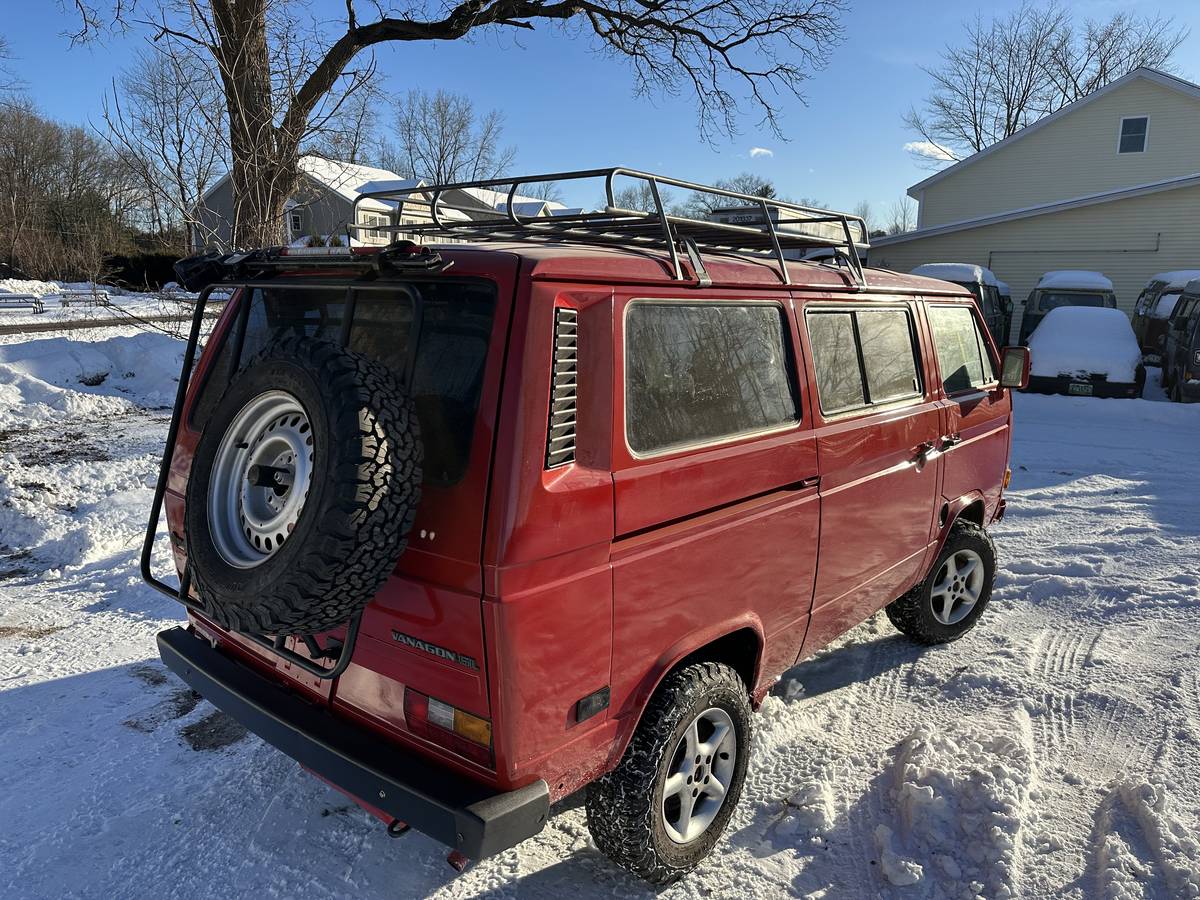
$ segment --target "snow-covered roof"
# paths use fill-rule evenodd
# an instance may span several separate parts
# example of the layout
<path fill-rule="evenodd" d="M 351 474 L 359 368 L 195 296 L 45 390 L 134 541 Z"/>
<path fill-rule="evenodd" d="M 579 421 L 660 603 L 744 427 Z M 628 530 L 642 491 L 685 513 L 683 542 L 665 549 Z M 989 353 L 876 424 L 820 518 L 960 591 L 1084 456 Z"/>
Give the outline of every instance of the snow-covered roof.
<path fill-rule="evenodd" d="M 1046 126 L 1074 112 L 1135 80 L 1145 80 L 1173 90 L 1196 99 L 1200 99 L 1200 86 L 1165 72 L 1148 67 L 1140 67 L 1127 74 L 1023 128 L 1006 138 L 933 174 L 909 188 L 907 193 L 914 199 L 920 200 L 920 191 L 967 166 L 1024 138 Z"/>
<path fill-rule="evenodd" d="M 555 211 L 565 209 L 564 205 L 555 201 L 548 200 L 517 194 L 512 197 L 517 207 L 516 212 L 521 215 L 555 214 Z M 500 211 L 506 211 L 509 195 L 507 191 L 499 191 L 483 188 L 463 188 L 462 192 L 470 195 L 486 207 Z M 523 209 L 534 209 L 535 204 L 538 211 L 524 213 Z"/>
<path fill-rule="evenodd" d="M 354 202 L 361 194 L 376 189 L 378 183 L 409 182 L 414 186 L 418 183 L 411 179 L 403 179 L 395 173 L 385 169 L 340 161 L 312 155 L 301 156 L 298 162 L 300 171 L 331 189 L 350 202 Z M 374 200 L 366 200 L 359 206 L 371 209 L 388 209 L 386 205 Z"/>
<path fill-rule="evenodd" d="M 966 263 L 927 263 L 914 268 L 910 274 L 943 280 L 961 284 L 970 284 L 974 283 L 992 285 L 996 285 L 997 281 L 991 270 L 985 267 Z"/>
<path fill-rule="evenodd" d="M 1033 376 L 1083 375 L 1104 374 L 1110 381 L 1127 383 L 1135 381 L 1137 367 L 1141 360 L 1141 351 L 1129 320 L 1122 311 L 1110 308 L 1065 306 L 1050 310 L 1037 326 L 1029 340 Z"/>
<path fill-rule="evenodd" d="M 1076 290 L 1113 291 L 1113 282 L 1101 273 L 1087 270 L 1055 270 L 1044 273 L 1038 282 L 1036 288 Z"/>
<path fill-rule="evenodd" d="M 1150 282 L 1166 282 L 1164 290 L 1169 290 L 1173 288 L 1183 288 L 1190 282 L 1196 279 L 1200 279 L 1200 270 L 1173 270 L 1175 271 L 1162 272 L 1158 273 L 1151 277 Z"/>

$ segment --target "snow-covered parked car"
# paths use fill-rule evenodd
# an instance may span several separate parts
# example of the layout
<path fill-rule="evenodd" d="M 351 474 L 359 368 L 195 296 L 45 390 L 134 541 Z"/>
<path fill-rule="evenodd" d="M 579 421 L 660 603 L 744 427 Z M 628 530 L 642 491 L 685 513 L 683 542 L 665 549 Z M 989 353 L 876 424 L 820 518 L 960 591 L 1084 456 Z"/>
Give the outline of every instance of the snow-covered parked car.
<path fill-rule="evenodd" d="M 1115 309 L 1074 306 L 1062 306 L 1048 311 L 1028 341 L 1033 363 L 1027 391 L 1105 397 L 1140 398 L 1145 379 L 1141 350 L 1128 319 L 1123 312 Z"/>
<path fill-rule="evenodd" d="M 1134 309 L 1132 325 L 1148 365 L 1162 365 L 1168 323 L 1185 287 L 1192 281 L 1200 278 L 1200 270 L 1179 270 L 1158 273 L 1151 278 L 1139 296 Z"/>
<path fill-rule="evenodd" d="M 1117 308 L 1117 304 L 1112 282 L 1102 273 L 1083 270 L 1057 270 L 1044 273 L 1024 304 L 1024 311 L 1021 323 L 1018 343 L 1026 344 L 1030 336 L 1048 312 L 1062 306 Z"/>

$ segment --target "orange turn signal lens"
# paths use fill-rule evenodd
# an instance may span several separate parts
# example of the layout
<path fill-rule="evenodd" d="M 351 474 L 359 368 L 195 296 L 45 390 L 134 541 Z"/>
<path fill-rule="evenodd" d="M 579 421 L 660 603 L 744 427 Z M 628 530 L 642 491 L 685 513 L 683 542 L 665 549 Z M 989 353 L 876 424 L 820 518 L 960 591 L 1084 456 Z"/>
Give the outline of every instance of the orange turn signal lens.
<path fill-rule="evenodd" d="M 1005 475 L 1003 481 L 1003 488 L 1007 489 L 1010 483 L 1012 473 L 1010 468 L 1006 468 Z"/>

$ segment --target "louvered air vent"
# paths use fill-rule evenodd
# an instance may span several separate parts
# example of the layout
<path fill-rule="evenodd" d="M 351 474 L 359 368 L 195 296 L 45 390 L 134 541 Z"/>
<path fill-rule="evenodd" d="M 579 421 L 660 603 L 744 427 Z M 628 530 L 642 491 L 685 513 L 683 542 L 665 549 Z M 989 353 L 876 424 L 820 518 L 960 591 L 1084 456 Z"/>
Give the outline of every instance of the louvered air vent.
<path fill-rule="evenodd" d="M 577 405 L 577 310 L 560 308 L 555 310 L 555 324 L 553 370 L 546 461 L 547 469 L 575 461 Z"/>

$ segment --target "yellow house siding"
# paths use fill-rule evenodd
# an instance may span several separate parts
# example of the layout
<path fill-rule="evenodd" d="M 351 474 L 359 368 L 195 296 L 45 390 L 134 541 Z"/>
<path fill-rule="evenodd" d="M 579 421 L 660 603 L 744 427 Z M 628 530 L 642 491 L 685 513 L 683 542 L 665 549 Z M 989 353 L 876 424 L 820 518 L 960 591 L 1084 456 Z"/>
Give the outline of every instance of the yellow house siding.
<path fill-rule="evenodd" d="M 1148 279 L 1157 272 L 1176 269 L 1200 268 L 1200 187 L 1190 187 L 907 241 L 871 248 L 868 259 L 870 265 L 905 272 L 927 262 L 965 262 L 986 266 L 1011 287 L 1014 304 L 1014 336 L 1019 325 L 1022 304 L 1043 272 L 1059 269 L 1083 269 L 1104 272 L 1113 282 L 1119 306 L 1129 312 Z"/>
<path fill-rule="evenodd" d="M 1053 202 L 1200 172 L 1200 100 L 1140 77 L 1098 98 L 922 189 L 920 226 L 927 227 Z M 1121 118 L 1148 115 L 1149 129 L 1145 153 L 1117 153 Z"/>

